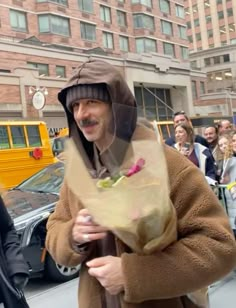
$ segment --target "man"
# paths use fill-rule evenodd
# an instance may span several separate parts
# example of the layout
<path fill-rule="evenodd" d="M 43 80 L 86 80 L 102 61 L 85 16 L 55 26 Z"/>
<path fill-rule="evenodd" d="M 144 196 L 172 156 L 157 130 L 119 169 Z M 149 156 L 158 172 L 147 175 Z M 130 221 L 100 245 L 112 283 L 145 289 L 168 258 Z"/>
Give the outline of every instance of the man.
<path fill-rule="evenodd" d="M 221 134 L 229 132 L 232 130 L 232 125 L 230 121 L 228 120 L 222 120 L 218 122 L 218 128 L 219 134 Z"/>
<path fill-rule="evenodd" d="M 184 123 L 188 125 L 192 126 L 191 120 L 189 118 L 184 111 L 181 111 L 174 113 L 174 119 L 173 117 L 174 126 L 175 128 L 178 124 L 183 123 Z M 206 147 L 208 147 L 208 144 L 206 140 L 201 136 L 196 134 L 195 137 L 195 142 L 199 143 Z M 165 143 L 170 146 L 173 146 L 175 143 L 175 138 L 173 135 L 165 140 Z"/>
<path fill-rule="evenodd" d="M 234 266 L 236 262 L 236 245 L 229 224 L 228 219 L 213 193 L 199 170 L 174 149 L 164 146 L 169 175 L 170 189 L 170 198 L 176 210 L 178 221 L 178 240 L 164 250 L 148 255 L 137 254 L 128 247 L 109 230 L 102 226 L 97 225 L 86 208 L 86 204 L 82 204 L 69 188 L 66 176 L 60 194 L 60 199 L 56 206 L 55 211 L 48 219 L 46 245 L 53 258 L 60 264 L 71 266 L 81 264 L 79 291 L 79 308 L 197 308 L 185 294 L 207 286 L 227 274 Z M 137 124 L 137 108 L 135 99 L 123 77 L 115 68 L 106 62 L 90 59 L 79 67 L 77 72 L 69 81 L 58 97 L 64 108 L 68 119 L 70 136 L 74 141 L 91 175 L 95 178 L 103 178 L 114 172 L 114 168 L 121 164 L 131 141 L 147 139 L 156 140 L 154 132 L 146 127 Z"/>
<path fill-rule="evenodd" d="M 208 145 L 209 148 L 215 160 L 217 160 L 217 156 L 218 140 L 218 131 L 217 127 L 213 126 L 209 126 L 208 128 L 207 126 L 204 132 L 204 136 L 207 141 Z"/>

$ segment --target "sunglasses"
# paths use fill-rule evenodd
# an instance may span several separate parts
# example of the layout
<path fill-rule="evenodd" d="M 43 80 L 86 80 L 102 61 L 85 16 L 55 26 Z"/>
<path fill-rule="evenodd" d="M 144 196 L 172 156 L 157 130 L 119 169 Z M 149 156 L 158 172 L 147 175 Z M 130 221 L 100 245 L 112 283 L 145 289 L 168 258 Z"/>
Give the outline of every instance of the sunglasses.
<path fill-rule="evenodd" d="M 180 115 L 186 115 L 185 111 L 178 111 L 177 113 L 176 111 L 173 115 L 173 117 Z"/>

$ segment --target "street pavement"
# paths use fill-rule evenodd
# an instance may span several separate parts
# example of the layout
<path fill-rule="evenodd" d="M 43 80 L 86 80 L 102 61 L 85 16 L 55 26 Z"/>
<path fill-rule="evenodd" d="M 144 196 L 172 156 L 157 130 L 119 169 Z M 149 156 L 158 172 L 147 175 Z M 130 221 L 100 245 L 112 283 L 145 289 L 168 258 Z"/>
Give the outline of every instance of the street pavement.
<path fill-rule="evenodd" d="M 61 284 L 49 284 L 42 280 L 37 280 L 30 282 L 26 289 L 25 296 L 26 294 L 27 301 L 30 307 L 31 308 L 54 308 L 52 307 L 59 308 L 78 308 L 77 294 L 78 286 L 78 279 L 75 279 L 69 282 Z"/>
<path fill-rule="evenodd" d="M 53 284 L 47 283 L 43 280 L 39 280 L 31 281 L 27 287 L 25 292 L 27 300 L 31 308 L 73 308 L 78 308 L 77 297 L 78 279 L 75 279 L 69 282 L 61 284 Z M 220 281 L 211 286 L 209 290 L 210 298 L 210 308 L 235 308 L 236 306 L 235 300 L 236 282 L 236 270 L 229 275 Z"/>

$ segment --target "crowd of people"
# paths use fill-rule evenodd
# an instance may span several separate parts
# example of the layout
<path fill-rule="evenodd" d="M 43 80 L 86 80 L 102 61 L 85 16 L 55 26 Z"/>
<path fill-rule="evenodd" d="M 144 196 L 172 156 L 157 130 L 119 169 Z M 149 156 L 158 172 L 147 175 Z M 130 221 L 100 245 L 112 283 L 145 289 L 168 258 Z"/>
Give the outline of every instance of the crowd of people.
<path fill-rule="evenodd" d="M 231 226 L 236 236 L 236 197 L 235 193 L 236 185 L 236 131 L 233 124 L 228 120 L 221 120 L 214 125 L 206 127 L 202 136 L 195 134 L 191 121 L 184 111 L 175 112 L 173 120 L 174 124 L 175 136 L 168 138 L 165 143 L 175 148 L 186 157 L 203 172 L 209 184 L 217 183 L 221 185 L 225 185 L 223 192 L 224 196 L 219 197 L 224 197 L 231 225 Z"/>

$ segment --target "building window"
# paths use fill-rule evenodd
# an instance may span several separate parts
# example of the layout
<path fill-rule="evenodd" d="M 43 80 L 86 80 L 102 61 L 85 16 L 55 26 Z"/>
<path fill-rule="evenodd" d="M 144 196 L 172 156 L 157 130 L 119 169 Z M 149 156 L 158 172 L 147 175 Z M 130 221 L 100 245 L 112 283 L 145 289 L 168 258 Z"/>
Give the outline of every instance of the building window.
<path fill-rule="evenodd" d="M 210 0 L 204 0 L 204 4 L 205 8 L 209 8 L 210 6 Z"/>
<path fill-rule="evenodd" d="M 180 45 L 181 55 L 182 59 L 186 60 L 187 59 L 189 58 L 188 48 L 181 46 Z"/>
<path fill-rule="evenodd" d="M 193 5 L 192 8 L 193 14 L 198 12 L 198 8 L 197 4 Z"/>
<path fill-rule="evenodd" d="M 229 25 L 229 31 L 231 32 L 235 32 L 236 30 L 234 22 L 233 24 L 229 24 L 228 27 Z"/>
<path fill-rule="evenodd" d="M 172 119 L 172 109 L 167 106 L 172 107 L 171 100 L 170 89 L 154 88 L 149 87 L 147 91 L 144 87 L 135 87 L 134 89 L 135 97 L 137 102 L 138 116 L 144 117 L 150 120 L 156 120 L 160 121 L 163 120 Z M 168 129 L 163 125 L 162 131 L 163 137 L 166 138 L 168 137 Z"/>
<path fill-rule="evenodd" d="M 127 25 L 126 13 L 122 11 L 117 10 L 117 22 L 119 26 L 126 27 Z"/>
<path fill-rule="evenodd" d="M 27 66 L 29 67 L 36 68 L 39 70 L 39 75 L 42 76 L 49 76 L 49 68 L 48 64 L 37 63 L 31 62 L 27 62 Z"/>
<path fill-rule="evenodd" d="M 169 0 L 159 0 L 159 3 L 160 11 L 167 14 L 170 14 L 170 5 Z"/>
<path fill-rule="evenodd" d="M 27 32 L 27 20 L 26 13 L 20 12 L 21 11 L 10 10 L 10 20 L 11 28 L 16 31 Z"/>
<path fill-rule="evenodd" d="M 199 19 L 194 19 L 194 26 L 197 27 L 201 24 L 199 24 Z"/>
<path fill-rule="evenodd" d="M 191 35 L 187 37 L 188 41 L 191 43 L 193 43 L 193 39 Z"/>
<path fill-rule="evenodd" d="M 190 61 L 190 65 L 191 69 L 198 69 L 197 65 L 197 61 L 195 59 L 194 61 Z"/>
<path fill-rule="evenodd" d="M 186 22 L 187 28 L 188 29 L 192 28 L 191 27 L 191 21 L 188 21 Z"/>
<path fill-rule="evenodd" d="M 164 53 L 165 55 L 169 55 L 173 57 L 175 57 L 175 48 L 173 44 L 164 42 L 163 45 Z"/>
<path fill-rule="evenodd" d="M 168 21 L 161 20 L 162 33 L 167 35 L 171 35 L 171 37 L 173 32 L 172 27 L 172 23 L 170 22 L 166 22 Z"/>
<path fill-rule="evenodd" d="M 154 30 L 154 17 L 148 15 L 142 14 L 135 14 L 134 16 L 133 14 L 134 28 L 145 28 L 150 30 Z"/>
<path fill-rule="evenodd" d="M 227 15 L 228 17 L 233 16 L 233 8 L 228 8 L 227 11 Z"/>
<path fill-rule="evenodd" d="M 132 0 L 132 4 L 141 4 L 151 8 L 152 6 L 152 0 Z"/>
<path fill-rule="evenodd" d="M 206 94 L 205 93 L 205 83 L 201 81 L 200 82 L 200 95 Z"/>
<path fill-rule="evenodd" d="M 50 0 L 50 2 L 55 2 L 55 3 L 67 6 L 68 5 L 68 1 L 66 0 Z M 40 2 L 48 2 L 48 0 L 37 0 L 38 4 Z"/>
<path fill-rule="evenodd" d="M 111 23 L 111 11 L 109 7 L 104 6 L 100 6 L 100 17 L 102 21 L 109 23 Z"/>
<path fill-rule="evenodd" d="M 176 16 L 183 19 L 185 18 L 185 14 L 184 7 L 176 4 L 175 6 L 176 10 Z"/>
<path fill-rule="evenodd" d="M 206 17 L 205 15 L 206 23 L 208 23 L 206 24 L 211 23 L 212 19 L 211 20 L 211 15 L 207 15 Z"/>
<path fill-rule="evenodd" d="M 222 41 L 221 44 L 221 46 L 226 46 L 227 45 L 227 41 Z"/>
<path fill-rule="evenodd" d="M 218 19 L 223 19 L 224 18 L 224 14 L 223 11 L 219 11 L 218 13 L 217 11 Z"/>
<path fill-rule="evenodd" d="M 129 41 L 128 37 L 123 36 L 119 36 L 119 40 L 120 50 L 123 51 L 128 52 L 129 50 Z"/>
<path fill-rule="evenodd" d="M 224 71 L 224 79 L 228 80 L 232 80 L 232 74 L 231 70 L 226 70 L 228 71 Z"/>
<path fill-rule="evenodd" d="M 88 23 L 80 22 L 81 38 L 85 40 L 92 41 L 96 41 L 96 26 Z"/>
<path fill-rule="evenodd" d="M 192 91 L 193 99 L 197 99 L 197 92 L 196 81 L 191 81 L 192 89 Z"/>
<path fill-rule="evenodd" d="M 40 15 L 38 16 L 39 28 L 39 32 L 42 33 L 52 33 L 66 36 L 70 36 L 70 29 L 69 20 L 70 19 L 59 16 L 51 15 Z"/>
<path fill-rule="evenodd" d="M 201 39 L 201 33 L 196 33 L 196 35 L 195 36 L 197 41 L 200 41 Z"/>
<path fill-rule="evenodd" d="M 156 40 L 145 38 L 140 38 L 136 39 L 136 49 L 137 53 L 142 53 L 157 52 Z"/>
<path fill-rule="evenodd" d="M 213 44 L 209 44 L 209 48 L 214 48 L 215 47 L 214 44 L 213 42 Z"/>
<path fill-rule="evenodd" d="M 220 4 L 222 4 L 222 0 L 216 0 L 217 5 Z"/>
<path fill-rule="evenodd" d="M 226 62 L 230 62 L 230 55 L 229 54 L 225 54 L 224 56 L 223 54 L 223 62 L 225 63 Z"/>
<path fill-rule="evenodd" d="M 213 31 L 214 30 L 211 29 L 207 30 L 207 34 L 208 38 L 214 37 L 213 36 Z"/>
<path fill-rule="evenodd" d="M 187 39 L 186 28 L 186 27 L 178 25 L 178 27 L 179 37 L 183 39 Z"/>
<path fill-rule="evenodd" d="M 224 24 L 222 27 L 221 25 L 219 29 L 220 31 L 220 35 L 225 34 L 226 34 L 226 28 Z"/>
<path fill-rule="evenodd" d="M 213 59 L 214 64 L 220 64 L 221 63 L 220 58 L 220 56 L 214 56 Z"/>
<path fill-rule="evenodd" d="M 104 32 L 103 33 L 103 47 L 109 49 L 114 49 L 113 36 L 113 34 L 112 33 Z"/>
<path fill-rule="evenodd" d="M 80 10 L 85 12 L 92 13 L 93 11 L 93 0 L 78 0 L 78 5 Z"/>
<path fill-rule="evenodd" d="M 56 69 L 56 76 L 59 78 L 66 78 L 66 70 L 65 66 L 58 66 L 57 64 Z"/>
<path fill-rule="evenodd" d="M 211 64 L 211 58 L 209 57 L 207 58 L 205 58 L 204 61 L 205 66 L 210 66 Z"/>

